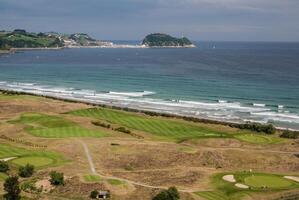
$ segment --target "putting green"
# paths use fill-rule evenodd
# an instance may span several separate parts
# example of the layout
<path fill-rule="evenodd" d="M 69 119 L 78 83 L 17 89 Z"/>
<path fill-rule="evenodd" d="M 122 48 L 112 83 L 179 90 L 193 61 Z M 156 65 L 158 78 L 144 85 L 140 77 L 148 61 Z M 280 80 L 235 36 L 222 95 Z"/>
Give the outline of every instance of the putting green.
<path fill-rule="evenodd" d="M 23 148 L 13 146 L 1 143 L 0 144 L 0 158 L 4 158 L 15 157 L 17 158 L 10 161 L 8 161 L 18 165 L 25 165 L 28 163 L 35 165 L 38 168 L 44 168 L 50 166 L 57 166 L 62 164 L 66 162 L 62 155 L 55 152 L 48 151 L 42 150 L 34 150 Z"/>
<path fill-rule="evenodd" d="M 36 166 L 34 167 L 40 167 L 50 165 L 54 162 L 54 160 L 48 157 L 37 157 L 30 156 L 26 157 L 23 157 L 12 160 L 12 163 L 22 166 L 26 166 L 24 165 L 29 164 Z"/>
<path fill-rule="evenodd" d="M 237 134 L 239 135 L 235 135 L 234 137 L 242 141 L 249 142 L 249 143 L 262 144 L 267 144 L 278 143 L 283 141 L 282 139 L 269 136 L 256 134 Z"/>
<path fill-rule="evenodd" d="M 244 179 L 244 183 L 249 186 L 256 188 L 264 187 L 276 189 L 280 189 L 287 188 L 293 185 L 292 181 L 290 181 L 282 177 L 274 175 L 256 175 L 252 174 L 254 175 L 249 176 Z"/>

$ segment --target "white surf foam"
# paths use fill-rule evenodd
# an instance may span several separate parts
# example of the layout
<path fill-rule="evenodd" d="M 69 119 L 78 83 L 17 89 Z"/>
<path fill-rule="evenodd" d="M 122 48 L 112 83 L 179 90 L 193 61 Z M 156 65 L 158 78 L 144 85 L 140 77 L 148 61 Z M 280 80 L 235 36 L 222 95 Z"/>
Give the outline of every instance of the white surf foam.
<path fill-rule="evenodd" d="M 109 91 L 109 94 L 118 95 L 125 96 L 136 97 L 140 97 L 147 96 L 155 94 L 155 92 L 149 91 L 133 92 L 119 92 Z"/>
<path fill-rule="evenodd" d="M 193 101 L 181 100 L 171 100 L 155 99 L 148 96 L 156 93 L 151 91 L 129 92 L 117 92 L 113 91 L 107 92 L 97 92 L 93 90 L 77 89 L 62 87 L 55 87 L 47 85 L 41 85 L 33 83 L 11 83 L 2 81 L 0 84 L 0 88 L 10 90 L 48 96 L 99 104 L 103 104 L 144 110 L 167 113 L 185 116 L 213 119 L 222 121 L 237 122 L 242 122 L 249 121 L 262 123 L 273 122 L 280 122 L 279 126 L 284 126 L 280 123 L 290 123 L 299 125 L 299 115 L 294 113 L 290 113 L 280 110 L 280 112 L 270 109 L 264 104 L 254 104 L 250 105 L 237 102 L 228 102 L 224 100 L 218 100 L 218 102 Z M 283 108 L 283 107 L 278 105 L 278 107 Z"/>

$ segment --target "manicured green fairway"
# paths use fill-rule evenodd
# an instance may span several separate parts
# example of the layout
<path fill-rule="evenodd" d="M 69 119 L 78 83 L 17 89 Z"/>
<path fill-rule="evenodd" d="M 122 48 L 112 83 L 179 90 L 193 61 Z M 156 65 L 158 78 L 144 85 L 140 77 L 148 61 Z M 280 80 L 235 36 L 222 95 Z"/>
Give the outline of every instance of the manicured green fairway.
<path fill-rule="evenodd" d="M 29 114 L 24 114 L 17 120 L 11 122 L 16 123 L 18 123 L 26 125 L 26 130 L 31 134 L 38 137 L 56 138 L 77 137 L 102 137 L 108 134 L 105 133 L 100 131 L 94 131 L 83 128 L 79 126 L 75 123 L 58 116 L 51 116 L 42 114 L 34 113 L 27 113 Z"/>
<path fill-rule="evenodd" d="M 15 157 L 17 158 L 10 161 L 8 161 L 18 165 L 24 165 L 28 163 L 34 165 L 38 168 L 42 168 L 50 166 L 55 166 L 63 164 L 66 160 L 64 159 L 62 155 L 58 154 L 58 153 L 41 150 L 31 150 L 23 148 L 15 147 L 5 144 L 0 144 L 0 158 L 4 158 Z"/>
<path fill-rule="evenodd" d="M 293 185 L 293 182 L 289 180 L 279 176 L 273 175 L 266 175 L 260 174 L 262 175 L 255 175 L 249 176 L 244 179 L 244 183 L 249 186 L 256 188 L 264 187 L 268 188 L 272 188 L 274 189 L 278 188 L 282 189 L 283 188 L 287 188 Z"/>
<path fill-rule="evenodd" d="M 263 135 L 254 133 L 252 134 L 238 134 L 234 135 L 234 137 L 242 141 L 249 142 L 249 143 L 262 144 L 273 144 L 281 142 L 283 142 L 283 139 L 274 137 L 272 136 Z"/>
<path fill-rule="evenodd" d="M 83 177 L 85 181 L 90 182 L 98 182 L 102 180 L 100 176 L 96 175 L 84 175 L 84 177 Z"/>
<path fill-rule="evenodd" d="M 208 137 L 227 137 L 226 133 L 218 131 L 210 130 L 207 128 L 198 126 L 185 122 L 179 122 L 161 118 L 153 117 L 142 116 L 131 113 L 110 109 L 103 108 L 94 108 L 90 109 L 81 110 L 70 112 L 70 114 L 79 116 L 88 117 L 105 120 L 111 123 L 118 124 L 129 128 L 146 132 L 154 135 L 160 137 L 175 139 L 195 138 Z"/>
<path fill-rule="evenodd" d="M 207 200 L 230 200 L 228 196 L 223 193 L 219 191 L 204 191 L 200 192 L 198 192 L 194 193 L 201 197 Z"/>

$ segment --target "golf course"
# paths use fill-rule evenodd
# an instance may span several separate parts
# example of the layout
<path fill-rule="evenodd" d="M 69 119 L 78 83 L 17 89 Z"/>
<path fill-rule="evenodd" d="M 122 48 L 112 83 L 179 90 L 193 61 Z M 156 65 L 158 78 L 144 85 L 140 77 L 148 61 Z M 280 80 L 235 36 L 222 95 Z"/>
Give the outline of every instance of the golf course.
<path fill-rule="evenodd" d="M 194 122 L 174 117 L 154 116 L 139 112 L 130 112 L 123 110 L 64 101 L 28 95 L 12 95 L 0 94 L 0 105 L 4 103 L 0 120 L 0 159 L 8 164 L 11 170 L 7 173 L 0 171 L 0 184 L 13 173 L 16 173 L 19 167 L 29 164 L 35 166 L 35 173 L 32 178 L 25 178 L 24 182 L 47 184 L 49 173 L 54 169 L 65 175 L 65 185 L 58 187 L 51 186 L 51 193 L 45 192 L 37 194 L 46 199 L 54 195 L 58 199 L 87 199 L 91 190 L 111 190 L 113 200 L 142 199 L 147 199 L 163 189 L 173 186 L 177 188 L 183 200 L 255 200 L 262 196 L 265 200 L 288 200 L 299 193 L 298 173 L 299 165 L 298 153 L 299 143 L 295 140 L 287 139 L 279 137 L 280 131 L 270 135 L 265 133 L 218 124 L 202 122 Z M 22 190 L 22 195 L 30 198 L 30 193 Z"/>

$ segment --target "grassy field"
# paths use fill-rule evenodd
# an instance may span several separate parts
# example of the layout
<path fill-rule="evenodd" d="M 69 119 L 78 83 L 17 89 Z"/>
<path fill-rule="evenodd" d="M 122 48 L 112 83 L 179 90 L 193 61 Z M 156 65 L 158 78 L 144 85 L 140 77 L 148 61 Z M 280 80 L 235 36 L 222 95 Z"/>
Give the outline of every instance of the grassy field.
<path fill-rule="evenodd" d="M 78 137 L 102 137 L 107 135 L 106 133 L 99 131 L 94 131 L 86 129 L 81 127 L 75 123 L 65 119 L 61 117 L 35 113 L 28 113 L 22 115 L 18 120 L 10 121 L 13 123 L 24 124 L 26 127 L 26 131 L 33 135 L 38 137 L 55 138 Z"/>
<path fill-rule="evenodd" d="M 38 168 L 43 168 L 51 166 L 57 166 L 62 164 L 66 162 L 62 155 L 58 154 L 58 153 L 41 150 L 31 150 L 23 148 L 18 147 L 14 147 L 6 144 L 0 144 L 0 158 L 4 158 L 15 157 L 17 158 L 10 161 L 11 162 L 18 165 L 25 165 L 28 163 L 34 165 Z"/>
<path fill-rule="evenodd" d="M 166 119 L 136 115 L 137 114 L 115 110 L 103 108 L 95 108 L 91 109 L 80 110 L 71 112 L 69 113 L 78 116 L 89 117 L 97 119 L 101 119 L 114 124 L 118 124 L 124 126 L 128 128 L 146 132 L 154 135 L 158 137 L 162 137 L 166 138 L 175 139 L 199 138 L 206 137 L 227 137 L 227 134 L 223 132 L 211 130 L 207 128 L 198 126 L 183 122 L 178 122 Z"/>
<path fill-rule="evenodd" d="M 89 175 L 84 175 L 83 177 L 86 182 L 100 182 L 102 179 L 100 176 L 96 175 L 87 174 Z"/>

